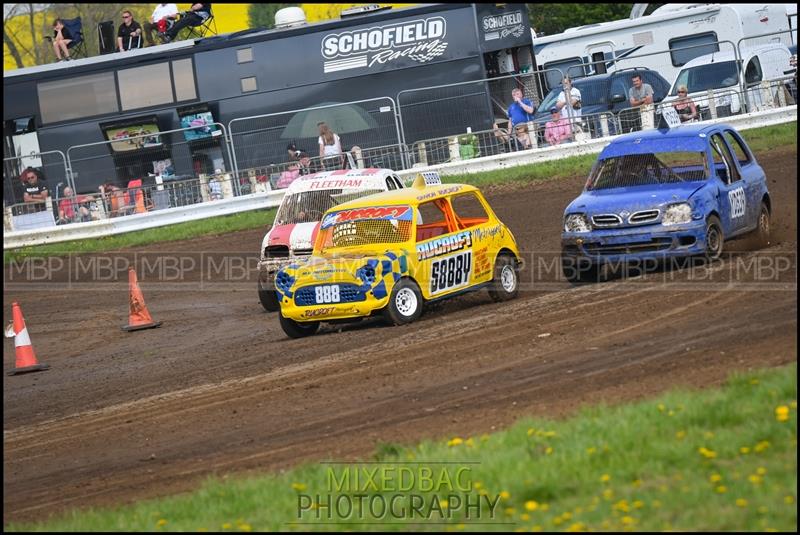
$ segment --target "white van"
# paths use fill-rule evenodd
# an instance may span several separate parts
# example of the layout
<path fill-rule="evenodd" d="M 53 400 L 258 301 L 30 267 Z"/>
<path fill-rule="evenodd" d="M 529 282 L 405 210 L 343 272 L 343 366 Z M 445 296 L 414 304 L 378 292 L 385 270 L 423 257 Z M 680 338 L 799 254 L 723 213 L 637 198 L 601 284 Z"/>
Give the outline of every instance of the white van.
<path fill-rule="evenodd" d="M 690 61 L 681 69 L 672 85 L 664 104 L 670 103 L 676 99 L 678 87 L 685 85 L 691 98 L 697 106 L 703 119 L 710 118 L 708 107 L 708 89 L 714 90 L 717 115 L 722 117 L 760 108 L 764 104 L 760 86 L 761 82 L 785 79 L 790 78 L 785 74 L 791 55 L 789 49 L 782 43 L 771 43 L 742 50 L 741 64 L 737 61 L 733 52 L 722 52 L 701 56 Z M 740 92 L 742 85 L 746 90 L 747 102 L 742 103 Z M 778 89 L 783 86 L 777 85 L 772 88 L 773 97 L 777 98 Z"/>

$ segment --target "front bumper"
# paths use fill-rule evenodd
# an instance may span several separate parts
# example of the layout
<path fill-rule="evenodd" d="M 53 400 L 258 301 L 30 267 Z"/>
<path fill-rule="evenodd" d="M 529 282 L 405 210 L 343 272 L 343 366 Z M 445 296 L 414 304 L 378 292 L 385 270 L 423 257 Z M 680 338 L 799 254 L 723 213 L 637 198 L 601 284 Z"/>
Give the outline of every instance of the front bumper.
<path fill-rule="evenodd" d="M 315 321 L 325 321 L 360 318 L 369 316 L 384 308 L 388 304 L 389 295 L 384 295 L 376 297 L 374 288 L 359 287 L 355 281 L 327 281 L 323 284 L 318 282 L 295 286 L 295 290 L 287 292 L 278 291 L 281 312 L 284 317 L 300 322 Z M 314 298 L 316 287 L 321 286 L 330 286 L 336 285 L 342 288 L 339 298 L 342 302 L 317 304 Z"/>
<path fill-rule="evenodd" d="M 588 233 L 562 232 L 562 257 L 586 261 L 596 264 L 691 256 L 704 253 L 706 248 L 705 223 L 703 219 L 684 224 L 667 226 L 659 224 L 625 228 L 595 229 Z"/>

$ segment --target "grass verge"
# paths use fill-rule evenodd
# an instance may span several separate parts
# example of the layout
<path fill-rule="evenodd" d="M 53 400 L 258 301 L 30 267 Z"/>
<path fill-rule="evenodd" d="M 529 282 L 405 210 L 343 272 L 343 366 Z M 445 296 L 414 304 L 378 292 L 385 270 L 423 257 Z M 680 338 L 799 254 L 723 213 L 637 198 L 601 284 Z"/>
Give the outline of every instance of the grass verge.
<path fill-rule="evenodd" d="M 306 465 L 281 474 L 248 479 L 209 480 L 198 492 L 112 509 L 77 511 L 39 524 L 6 524 L 6 530 L 242 531 L 259 530 L 405 530 L 409 529 L 551 531 L 617 530 L 630 531 L 678 530 L 682 531 L 777 530 L 795 531 L 797 523 L 797 373 L 796 365 L 732 376 L 722 388 L 699 391 L 672 391 L 653 400 L 619 406 L 586 408 L 564 421 L 524 419 L 507 430 L 490 435 L 426 442 L 412 448 L 383 444 L 371 463 L 347 465 L 331 463 Z"/>
<path fill-rule="evenodd" d="M 182 240 L 200 236 L 218 234 L 267 226 L 271 224 L 275 210 L 249 212 L 212 218 L 91 240 L 83 240 L 4 251 L 4 265 L 31 256 L 55 256 L 77 253 L 99 252 L 145 245 L 161 242 Z M 445 183 L 467 183 L 482 187 L 497 184 L 527 182 L 587 175 L 597 156 L 593 154 L 493 171 L 473 174 L 451 175 L 444 178 Z M 757 155 L 776 148 L 794 146 L 796 151 L 796 122 L 744 131 L 743 135 L 751 148 Z"/>

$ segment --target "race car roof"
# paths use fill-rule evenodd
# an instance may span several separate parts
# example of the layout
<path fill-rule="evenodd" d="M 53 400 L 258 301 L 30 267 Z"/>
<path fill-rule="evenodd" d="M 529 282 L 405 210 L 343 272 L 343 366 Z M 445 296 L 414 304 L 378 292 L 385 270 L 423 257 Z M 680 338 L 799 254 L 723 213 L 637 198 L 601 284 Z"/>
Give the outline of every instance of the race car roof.
<path fill-rule="evenodd" d="M 603 150 L 598 159 L 604 159 L 621 156 L 665 152 L 701 152 L 706 150 L 708 136 L 720 129 L 732 128 L 726 125 L 687 125 L 668 130 L 650 130 L 628 134 L 615 139 Z"/>
<path fill-rule="evenodd" d="M 392 190 L 374 194 L 350 201 L 334 207 L 337 210 L 389 205 L 402 204 L 415 206 L 425 202 L 457 193 L 462 193 L 479 190 L 475 186 L 463 184 L 442 184 L 422 188 L 412 187 L 399 190 Z"/>
<path fill-rule="evenodd" d="M 386 176 L 394 173 L 391 169 L 368 168 L 364 169 L 351 169 L 319 172 L 314 174 L 299 177 L 290 184 L 287 190 L 287 194 L 316 190 L 337 189 L 385 190 L 387 188 L 386 181 Z"/>

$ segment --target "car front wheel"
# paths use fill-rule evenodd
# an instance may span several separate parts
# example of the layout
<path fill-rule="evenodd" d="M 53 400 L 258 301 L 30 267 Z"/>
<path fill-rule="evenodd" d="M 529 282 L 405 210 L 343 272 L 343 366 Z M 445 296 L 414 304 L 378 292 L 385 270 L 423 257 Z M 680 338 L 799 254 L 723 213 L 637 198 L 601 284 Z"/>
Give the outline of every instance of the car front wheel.
<path fill-rule="evenodd" d="M 418 286 L 413 280 L 403 278 L 399 280 L 397 284 L 393 287 L 388 303 L 384 310 L 384 317 L 390 324 L 397 325 L 407 324 L 418 319 L 422 315 L 423 301 L 422 296 Z"/>
<path fill-rule="evenodd" d="M 285 333 L 291 338 L 302 338 L 315 334 L 319 328 L 319 322 L 306 322 L 300 323 L 285 317 L 279 313 L 280 324 Z"/>
<path fill-rule="evenodd" d="M 715 260 L 721 257 L 723 249 L 724 240 L 724 236 L 720 222 L 717 217 L 712 215 L 708 217 L 706 224 L 706 246 L 705 255 L 708 260 Z"/>
<path fill-rule="evenodd" d="M 280 307 L 279 304 L 275 289 L 267 289 L 263 288 L 259 282 L 258 289 L 258 293 L 260 302 L 265 311 L 269 312 L 273 312 L 278 311 Z"/>
<path fill-rule="evenodd" d="M 492 299 L 497 302 L 510 300 L 517 296 L 519 288 L 519 284 L 518 273 L 515 259 L 508 255 L 500 255 L 495 262 L 494 277 L 489 288 L 489 294 Z"/>

